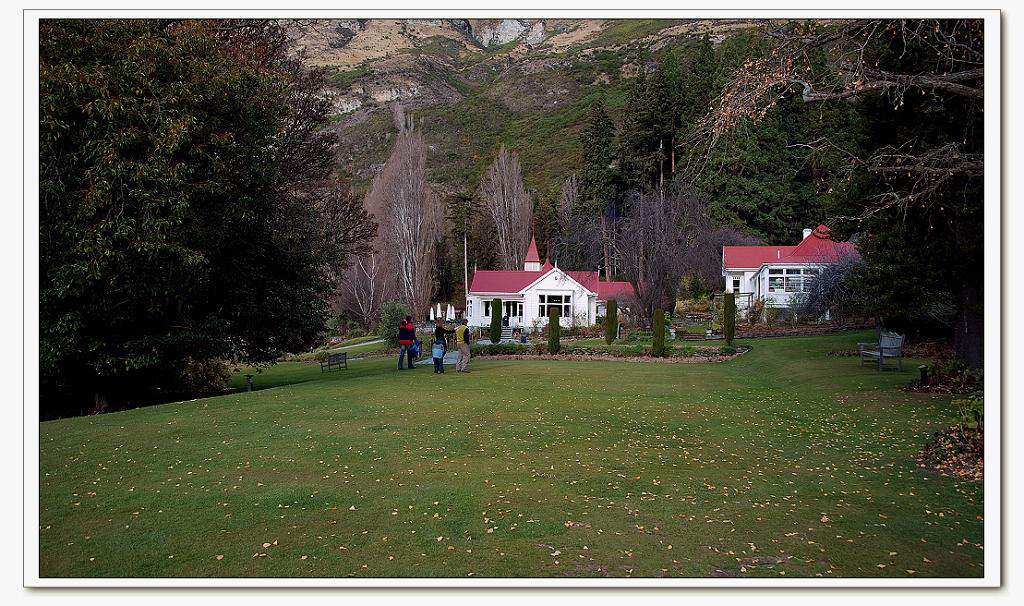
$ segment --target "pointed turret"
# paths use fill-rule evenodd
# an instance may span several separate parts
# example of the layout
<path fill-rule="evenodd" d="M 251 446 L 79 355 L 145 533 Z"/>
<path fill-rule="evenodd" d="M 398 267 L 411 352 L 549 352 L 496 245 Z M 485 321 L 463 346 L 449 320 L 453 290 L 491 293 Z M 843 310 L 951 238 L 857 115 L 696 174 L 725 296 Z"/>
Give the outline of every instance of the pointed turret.
<path fill-rule="evenodd" d="M 531 240 L 524 263 L 524 271 L 540 271 L 541 265 L 537 248 L 535 238 L 531 236 Z"/>

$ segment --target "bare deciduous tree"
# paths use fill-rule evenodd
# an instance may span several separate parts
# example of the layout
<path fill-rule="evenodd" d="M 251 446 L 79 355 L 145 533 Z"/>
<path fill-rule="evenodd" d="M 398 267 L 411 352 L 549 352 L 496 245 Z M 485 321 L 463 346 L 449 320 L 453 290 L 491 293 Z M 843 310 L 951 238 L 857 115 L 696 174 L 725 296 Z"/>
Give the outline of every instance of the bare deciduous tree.
<path fill-rule="evenodd" d="M 693 190 L 674 192 L 646 192 L 632 191 L 627 195 L 626 210 L 617 238 L 617 246 L 625 279 L 632 284 L 640 312 L 644 318 L 651 318 L 655 309 L 674 309 L 676 291 L 682 272 L 682 260 L 685 243 L 681 229 L 684 207 L 688 200 L 697 195 Z"/>
<path fill-rule="evenodd" d="M 341 308 L 347 310 L 364 329 L 368 330 L 380 320 L 380 310 L 385 302 L 394 298 L 396 283 L 392 272 L 385 271 L 385 264 L 379 253 L 371 252 L 355 259 L 346 270 L 338 289 L 338 302 Z"/>
<path fill-rule="evenodd" d="M 722 288 L 722 264 L 723 246 L 763 245 L 764 242 L 731 226 L 715 226 L 709 208 L 698 195 L 686 195 L 680 201 L 680 228 L 684 239 L 681 260 L 684 275 L 698 281 L 708 292 Z"/>
<path fill-rule="evenodd" d="M 376 248 L 384 265 L 392 271 L 397 283 L 397 297 L 406 304 L 416 318 L 424 317 L 429 303 L 433 258 L 443 210 L 438 199 L 428 186 L 426 179 L 426 148 L 422 136 L 415 128 L 411 119 L 407 119 L 397 136 L 395 147 L 380 174 L 375 180 L 366 201 L 367 208 L 378 218 L 380 238 Z"/>
<path fill-rule="evenodd" d="M 563 232 L 570 224 L 571 218 L 578 202 L 578 181 L 575 173 L 564 181 L 561 190 L 559 200 L 557 204 L 556 211 L 559 228 Z"/>
<path fill-rule="evenodd" d="M 522 269 L 531 234 L 532 203 L 523 183 L 520 165 L 516 154 L 508 152 L 503 144 L 495 161 L 490 168 L 481 188 L 481 197 L 495 226 L 495 245 L 499 258 L 499 263 L 502 270 L 515 270 Z"/>

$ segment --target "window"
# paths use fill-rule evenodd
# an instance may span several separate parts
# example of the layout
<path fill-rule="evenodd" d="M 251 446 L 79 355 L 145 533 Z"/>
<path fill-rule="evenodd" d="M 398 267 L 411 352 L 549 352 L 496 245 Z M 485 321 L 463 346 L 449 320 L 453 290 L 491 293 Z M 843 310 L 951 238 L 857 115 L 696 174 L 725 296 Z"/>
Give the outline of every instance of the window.
<path fill-rule="evenodd" d="M 555 307 L 560 307 L 560 317 L 567 317 L 572 315 L 571 295 L 539 295 L 539 315 L 547 318 L 550 308 Z"/>
<path fill-rule="evenodd" d="M 484 310 L 483 317 L 491 317 L 491 301 L 486 299 L 483 303 L 483 312 Z"/>
<path fill-rule="evenodd" d="M 769 269 L 768 284 L 768 292 L 782 292 L 793 293 L 806 292 L 810 289 L 812 281 L 820 276 L 821 268 L 790 268 L 784 269 L 780 268 L 778 269 Z"/>
<path fill-rule="evenodd" d="M 468 318 L 472 317 L 473 301 L 473 300 L 467 298 L 466 311 L 466 317 Z"/>
<path fill-rule="evenodd" d="M 785 292 L 801 292 L 802 288 L 801 269 L 785 269 Z"/>
<path fill-rule="evenodd" d="M 740 280 L 738 279 L 734 279 L 733 282 L 733 292 L 739 292 L 740 288 Z"/>

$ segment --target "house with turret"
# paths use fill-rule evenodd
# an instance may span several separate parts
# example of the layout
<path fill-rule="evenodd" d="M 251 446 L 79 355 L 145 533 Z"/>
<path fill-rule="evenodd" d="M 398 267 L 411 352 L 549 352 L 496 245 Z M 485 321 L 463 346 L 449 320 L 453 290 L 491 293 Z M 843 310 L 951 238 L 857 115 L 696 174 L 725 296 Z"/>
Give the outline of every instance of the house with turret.
<path fill-rule="evenodd" d="M 606 301 L 634 294 L 630 282 L 614 281 L 601 281 L 598 271 L 568 271 L 560 269 L 548 260 L 541 263 L 535 241 L 532 237 L 522 269 L 508 271 L 480 270 L 475 272 L 466 299 L 465 316 L 472 327 L 490 327 L 493 314 L 509 317 L 509 327 L 529 332 L 539 330 L 547 325 L 550 307 L 558 307 L 560 312 L 559 324 L 564 327 L 593 325 L 599 316 L 604 316 Z M 496 310 L 493 305 L 494 298 L 501 302 Z"/>

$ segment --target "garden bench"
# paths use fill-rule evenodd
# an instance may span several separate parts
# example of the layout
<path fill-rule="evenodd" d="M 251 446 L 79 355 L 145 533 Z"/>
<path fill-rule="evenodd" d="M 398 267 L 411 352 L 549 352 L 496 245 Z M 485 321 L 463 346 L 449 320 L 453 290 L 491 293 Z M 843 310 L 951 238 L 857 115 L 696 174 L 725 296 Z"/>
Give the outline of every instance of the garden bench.
<path fill-rule="evenodd" d="M 347 369 L 347 352 L 330 354 L 327 359 L 320 362 L 321 366 L 321 372 L 329 371 L 334 367 Z"/>
<path fill-rule="evenodd" d="M 858 343 L 860 356 L 861 366 L 863 366 L 865 358 L 877 358 L 879 370 L 892 367 L 884 364 L 885 358 L 894 358 L 897 362 L 897 370 L 902 372 L 902 350 L 905 336 L 894 333 L 882 332 L 878 342 L 870 343 Z"/>

